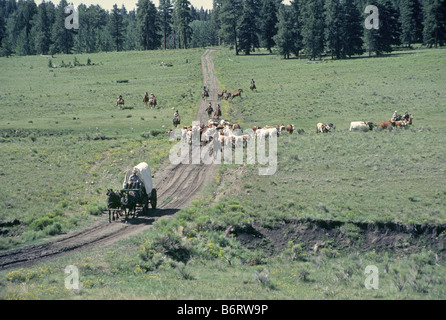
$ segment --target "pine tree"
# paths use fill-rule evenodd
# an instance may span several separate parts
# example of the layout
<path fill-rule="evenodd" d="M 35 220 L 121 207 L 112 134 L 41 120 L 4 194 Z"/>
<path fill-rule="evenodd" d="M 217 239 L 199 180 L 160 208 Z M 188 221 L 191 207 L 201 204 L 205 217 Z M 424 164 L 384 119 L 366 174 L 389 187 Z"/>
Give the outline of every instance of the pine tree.
<path fill-rule="evenodd" d="M 413 43 L 417 40 L 417 19 L 419 11 L 418 4 L 418 0 L 400 0 L 400 13 L 401 33 L 401 37 L 400 39 L 402 44 L 406 44 L 410 48 Z"/>
<path fill-rule="evenodd" d="M 161 22 L 161 26 L 163 37 L 163 49 L 165 50 L 167 47 L 167 37 L 171 30 L 170 26 L 172 19 L 173 6 L 172 5 L 170 0 L 160 0 L 158 10 L 159 8 L 159 13 Z"/>
<path fill-rule="evenodd" d="M 173 23 L 180 40 L 184 49 L 187 49 L 189 37 L 191 32 L 190 30 L 189 23 L 191 22 L 190 9 L 190 2 L 187 0 L 174 0 L 173 17 Z"/>
<path fill-rule="evenodd" d="M 213 9 L 211 15 L 211 21 L 213 22 L 214 28 L 217 32 L 217 41 L 218 45 L 221 45 L 221 40 L 220 31 L 221 25 L 220 12 L 222 4 L 222 0 L 213 0 Z"/>
<path fill-rule="evenodd" d="M 424 12 L 423 17 L 424 28 L 423 31 L 423 40 L 424 44 L 430 47 L 434 46 L 436 49 L 440 45 L 444 44 L 446 40 L 446 0 L 424 0 L 423 11 Z"/>
<path fill-rule="evenodd" d="M 298 57 L 300 52 L 303 48 L 302 36 L 301 32 L 302 28 L 301 11 L 301 0 L 291 0 L 290 3 L 292 10 L 292 20 L 293 18 L 292 30 L 294 42 L 293 50 L 292 52 Z"/>
<path fill-rule="evenodd" d="M 235 52 L 237 56 L 239 54 L 238 41 L 238 29 L 237 27 L 240 15 L 242 11 L 243 6 L 241 0 L 222 0 L 221 2 L 222 4 L 219 11 L 220 23 L 220 27 L 219 34 L 222 40 L 226 44 L 231 44 L 235 46 Z"/>
<path fill-rule="evenodd" d="M 38 6 L 38 10 L 35 22 L 35 48 L 37 54 L 48 54 L 50 46 L 50 41 L 51 33 L 49 21 L 47 13 L 47 6 L 45 1 Z"/>
<path fill-rule="evenodd" d="M 262 6 L 260 15 L 261 19 L 260 30 L 260 38 L 262 46 L 266 48 L 271 53 L 275 43 L 273 38 L 277 33 L 277 29 L 278 29 L 277 25 L 278 21 L 277 14 L 280 2 L 277 0 L 262 0 L 261 3 Z"/>
<path fill-rule="evenodd" d="M 258 34 L 260 30 L 258 26 L 258 9 L 255 0 L 245 0 L 244 2 L 243 11 L 238 28 L 239 28 L 239 46 L 240 50 L 243 50 L 245 54 L 249 55 L 251 51 L 252 51 L 259 47 L 259 43 Z"/>
<path fill-rule="evenodd" d="M 0 7 L 0 46 L 2 42 L 2 41 L 6 34 L 6 22 L 3 16 L 3 13 Z"/>
<path fill-rule="evenodd" d="M 322 55 L 324 48 L 324 24 L 323 9 L 324 5 L 323 0 L 306 0 L 301 2 L 301 12 L 302 30 L 301 28 L 302 42 L 306 53 L 310 55 L 313 60 L 314 60 Z"/>
<path fill-rule="evenodd" d="M 135 10 L 133 10 L 129 12 L 129 13 L 126 17 L 126 23 L 127 27 L 125 33 L 125 38 L 126 38 L 124 50 L 135 50 L 140 48 L 141 47 L 137 30 L 137 23 Z"/>
<path fill-rule="evenodd" d="M 15 50 L 18 55 L 29 55 L 35 53 L 34 48 L 34 40 L 31 33 L 33 26 L 33 21 L 34 17 L 37 13 L 37 7 L 34 1 L 23 1 L 18 3 L 15 21 L 12 38 L 14 39 Z"/>
<path fill-rule="evenodd" d="M 49 51 L 53 54 L 58 53 L 63 53 L 67 54 L 71 53 L 72 48 L 74 43 L 73 40 L 73 32 L 65 27 L 65 20 L 66 16 L 65 12 L 65 8 L 68 4 L 66 0 L 61 0 L 59 4 L 56 9 L 55 17 L 55 21 L 52 28 L 52 44 Z"/>
<path fill-rule="evenodd" d="M 149 0 L 139 0 L 137 6 L 137 16 L 136 14 L 138 32 L 141 46 L 144 50 L 151 50 L 156 49 L 160 46 L 161 42 L 161 38 L 159 34 L 160 29 L 159 28 L 158 14 L 155 5 Z"/>
<path fill-rule="evenodd" d="M 109 32 L 114 45 L 115 50 L 118 51 L 122 50 L 124 43 L 125 39 L 124 34 L 125 36 L 125 28 L 123 14 L 124 5 L 123 9 L 119 9 L 116 3 L 111 11 L 108 27 Z"/>
<path fill-rule="evenodd" d="M 355 0 L 343 0 L 343 10 L 344 18 L 343 16 L 342 37 L 342 53 L 341 55 L 343 58 L 363 54 L 365 50 L 364 48 L 363 35 L 364 21 L 358 8 L 355 4 Z"/>
<path fill-rule="evenodd" d="M 342 38 L 344 35 L 344 17 L 343 6 L 339 0 L 325 0 L 324 8 L 325 20 L 325 38 L 326 44 L 328 49 L 331 53 L 332 58 L 335 57 L 339 59 L 343 58 L 342 53 L 343 53 L 342 46 Z"/>
<path fill-rule="evenodd" d="M 293 8 L 290 6 L 281 4 L 279 7 L 278 14 L 277 33 L 274 37 L 274 40 L 277 46 L 279 54 L 283 56 L 286 60 L 290 58 L 290 54 L 296 51 L 296 45 L 295 38 L 296 32 L 293 32 L 294 16 Z"/>
<path fill-rule="evenodd" d="M 385 52 L 392 52 L 392 45 L 400 45 L 400 28 L 398 12 L 390 0 L 377 0 L 370 3 L 376 6 L 379 12 L 379 26 L 378 30 L 372 29 L 366 30 L 365 34 L 367 43 L 369 47 L 369 55 L 372 51 L 376 52 L 376 55 L 380 55 Z"/>

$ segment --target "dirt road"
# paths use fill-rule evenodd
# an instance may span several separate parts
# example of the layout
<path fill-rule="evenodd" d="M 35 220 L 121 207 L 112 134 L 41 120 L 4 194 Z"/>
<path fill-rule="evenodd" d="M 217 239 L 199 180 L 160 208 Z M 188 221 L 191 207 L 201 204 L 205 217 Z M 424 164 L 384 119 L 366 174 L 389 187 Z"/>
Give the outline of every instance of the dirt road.
<path fill-rule="evenodd" d="M 179 210 L 188 206 L 192 201 L 200 196 L 200 191 L 212 180 L 215 170 L 215 165 L 175 164 L 167 163 L 156 172 L 153 181 L 154 186 L 157 190 L 158 198 L 158 208 L 150 211 L 148 216 L 137 215 L 134 219 L 130 218 L 126 224 L 123 220 L 108 223 L 108 216 L 104 216 L 104 220 L 90 228 L 80 231 L 76 231 L 60 236 L 52 238 L 43 244 L 27 246 L 7 251 L 0 252 L 0 270 L 4 269 L 30 266 L 36 263 L 76 251 L 105 246 L 122 239 L 146 230 L 150 227 L 156 219 L 173 215 Z M 204 111 L 210 100 L 216 106 L 218 87 L 218 82 L 214 74 L 214 67 L 210 54 L 217 49 L 208 49 L 202 56 L 203 82 L 210 90 L 210 95 L 207 99 L 202 101 L 197 114 L 197 121 L 207 122 L 207 115 Z"/>

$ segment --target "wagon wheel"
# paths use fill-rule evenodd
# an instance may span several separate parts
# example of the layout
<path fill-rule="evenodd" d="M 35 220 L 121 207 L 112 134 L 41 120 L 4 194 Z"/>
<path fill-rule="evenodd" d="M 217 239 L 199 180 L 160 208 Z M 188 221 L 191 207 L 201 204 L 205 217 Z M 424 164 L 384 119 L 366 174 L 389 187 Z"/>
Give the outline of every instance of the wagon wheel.
<path fill-rule="evenodd" d="M 156 209 L 157 201 L 157 194 L 156 189 L 152 189 L 151 196 L 151 200 L 150 200 L 152 207 L 152 209 Z"/>

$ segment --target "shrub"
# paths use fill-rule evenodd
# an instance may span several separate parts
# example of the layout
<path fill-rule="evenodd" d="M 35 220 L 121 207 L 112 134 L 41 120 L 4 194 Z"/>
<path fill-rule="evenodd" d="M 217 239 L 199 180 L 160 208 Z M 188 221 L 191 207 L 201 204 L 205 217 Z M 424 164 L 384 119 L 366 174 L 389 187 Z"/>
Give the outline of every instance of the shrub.
<path fill-rule="evenodd" d="M 248 265 L 256 265 L 265 264 L 266 262 L 266 257 L 264 252 L 260 249 L 257 249 L 251 253 L 247 261 Z"/>
<path fill-rule="evenodd" d="M 41 231 L 53 223 L 53 219 L 47 216 L 43 216 L 35 220 L 31 223 L 29 227 L 31 229 L 35 231 Z"/>
<path fill-rule="evenodd" d="M 50 225 L 45 228 L 44 231 L 47 234 L 53 236 L 53 235 L 57 235 L 62 233 L 62 227 L 61 223 L 57 222 L 55 223 Z"/>
<path fill-rule="evenodd" d="M 107 208 L 106 204 L 102 202 L 93 202 L 88 205 L 86 210 L 88 214 L 93 215 L 101 215 Z"/>

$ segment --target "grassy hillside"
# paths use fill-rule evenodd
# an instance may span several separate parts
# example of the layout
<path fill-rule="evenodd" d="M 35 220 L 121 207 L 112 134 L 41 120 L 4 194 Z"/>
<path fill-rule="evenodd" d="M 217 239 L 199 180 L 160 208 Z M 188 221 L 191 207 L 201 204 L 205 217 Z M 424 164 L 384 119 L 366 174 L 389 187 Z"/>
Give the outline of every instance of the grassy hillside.
<path fill-rule="evenodd" d="M 1 76 L 0 115 L 0 155 L 3 166 L 0 170 L 0 182 L 3 188 L 0 197 L 1 224 L 17 220 L 21 223 L 8 227 L 3 227 L 0 248 L 6 248 L 44 236 L 58 234 L 87 222 L 90 216 L 100 213 L 104 206 L 106 188 L 118 188 L 122 182 L 125 170 L 142 161 L 148 162 L 155 171 L 167 155 L 171 144 L 163 134 L 170 128 L 174 109 L 178 109 L 184 120 L 189 123 L 196 117 L 196 107 L 200 100 L 202 78 L 200 50 L 189 51 L 108 53 L 85 55 L 72 55 L 13 57 L 0 59 Z M 149 110 L 141 101 L 145 91 L 157 95 L 158 107 Z M 120 93 L 125 100 L 125 108 L 118 108 L 115 103 Z"/>
<path fill-rule="evenodd" d="M 444 256 L 445 231 L 439 234 L 432 231 L 443 230 L 446 222 L 446 190 L 444 186 L 445 128 L 444 106 L 446 101 L 443 71 L 446 66 L 445 50 L 417 50 L 397 52 L 382 58 L 361 58 L 338 61 L 281 60 L 261 51 L 251 56 L 235 56 L 227 49 L 212 54 L 221 88 L 230 91 L 243 88 L 242 99 L 221 102 L 225 118 L 242 124 L 242 129 L 257 125 L 293 124 L 304 133 L 280 136 L 278 142 L 278 168 L 273 176 L 259 176 L 256 165 L 223 165 L 202 199 L 173 216 L 156 222 L 150 231 L 104 248 L 68 255 L 34 267 L 0 272 L 0 297 L 6 299 L 353 299 L 442 299 L 446 296 Z M 54 128 L 35 120 L 32 124 L 4 111 L 9 135 L 0 146 L 8 163 L 23 158 L 33 169 L 38 160 L 52 178 L 50 183 L 39 188 L 56 186 L 52 193 L 65 191 L 65 195 L 49 201 L 53 208 L 72 208 L 61 212 L 80 210 L 74 199 L 67 197 L 77 191 L 85 211 L 90 201 L 97 201 L 104 190 L 129 162 L 137 162 L 136 153 L 146 150 L 145 156 L 154 162 L 168 152 L 169 144 L 160 135 L 146 139 L 140 136 L 153 113 L 170 125 L 170 106 L 156 111 L 145 111 L 139 106 L 132 110 L 118 111 L 114 106 L 117 84 L 110 79 L 114 74 L 105 54 L 91 57 L 93 62 L 104 61 L 102 65 L 82 68 L 103 68 L 103 72 L 90 75 L 110 84 L 110 103 L 98 98 L 97 104 L 115 116 L 109 120 L 115 124 L 130 120 L 135 130 L 106 127 L 97 131 L 117 140 L 91 140 L 95 135 L 95 109 L 77 105 L 87 111 L 78 118 L 91 118 L 77 129 L 71 112 L 67 120 L 62 113 L 57 121 L 66 121 L 68 127 L 60 135 L 48 134 Z M 363 120 L 376 122 L 389 119 L 394 110 L 413 113 L 415 122 L 409 129 L 348 133 L 349 121 Z M 64 267 L 72 264 L 79 268 L 83 289 L 77 294 L 64 289 Z M 195 91 L 190 100 L 190 120 L 198 105 L 200 89 L 199 52 L 187 50 L 197 67 L 193 69 Z M 185 64 L 171 75 L 171 79 L 177 79 L 181 89 L 162 88 L 172 96 L 187 92 Z M 365 268 L 371 265 L 379 269 L 379 289 L 370 291 L 365 286 Z M 3 192 L 4 211 L 11 218 L 23 212 L 14 201 L 7 202 L 16 192 Z M 56 178 L 71 159 L 75 163 L 69 188 L 58 183 Z M 315 134 L 316 122 L 333 122 L 337 128 L 334 133 Z M 22 188 L 18 182 L 8 187 L 12 174 L 3 167 L 2 184 L 5 191 Z M 130 74 L 124 73 L 118 79 L 129 78 L 128 92 L 136 100 L 141 90 L 133 88 Z M 34 128 L 24 137 L 12 136 L 14 127 Z M 133 67 L 131 53 L 115 55 Z M 255 93 L 248 91 L 251 78 L 255 79 L 258 89 Z M 29 68 L 28 58 L 21 58 L 22 72 Z M 161 57 L 154 53 L 152 68 L 156 68 Z M 35 171 L 15 164 L 13 170 Z M 36 201 L 43 192 L 27 195 Z M 31 178 L 29 185 L 39 183 L 40 179 Z M 180 55 L 170 61 L 182 61 L 186 58 Z M 66 151 L 64 144 L 72 147 L 73 152 Z M 162 129 L 160 122 L 152 130 Z M 145 57 L 143 53 L 134 53 L 139 58 Z"/>
<path fill-rule="evenodd" d="M 279 139 L 278 152 L 278 169 L 273 176 L 257 176 L 254 170 L 245 170 L 238 178 L 243 182 L 234 189 L 229 182 L 224 189 L 229 197 L 233 197 L 252 208 L 253 215 L 273 220 L 280 216 L 296 216 L 355 221 L 387 221 L 421 223 L 431 222 L 446 223 L 445 197 L 446 189 L 441 186 L 446 173 L 442 161 L 446 153 L 444 105 L 446 101 L 442 71 L 446 66 L 446 57 L 443 50 L 424 50 L 402 51 L 383 58 L 363 58 L 311 63 L 305 60 L 282 61 L 273 56 L 235 57 L 223 50 L 217 53 L 216 70 L 223 88 L 245 87 L 243 99 L 224 102 L 228 110 L 227 117 L 234 121 L 239 121 L 245 129 L 255 125 L 295 124 L 296 128 L 305 130 L 304 134 L 285 135 Z M 408 112 L 414 115 L 414 125 L 406 130 L 376 130 L 366 133 L 348 132 L 350 121 L 371 121 L 375 123 L 389 119 L 395 109 L 401 113 Z M 335 123 L 336 130 L 333 134 L 319 135 L 315 132 L 317 122 Z M 258 91 L 251 92 L 248 86 L 251 78 L 255 78 Z M 235 69 L 229 65 L 241 65 Z"/>
<path fill-rule="evenodd" d="M 250 56 L 234 56 L 230 51 L 222 50 L 216 53 L 216 72 L 222 88 L 234 93 L 239 87 L 244 90 L 243 99 L 234 99 L 233 103 L 223 101 L 227 111 L 226 116 L 247 126 L 286 123 L 293 123 L 300 128 L 314 130 L 317 122 L 334 123 L 338 129 L 348 128 L 350 121 L 370 121 L 377 122 L 390 119 L 396 109 L 401 115 L 406 111 L 414 115 L 416 124 L 420 126 L 443 127 L 445 117 L 443 108 L 445 99 L 443 71 L 446 65 L 446 57 L 442 48 L 438 50 L 425 50 L 399 51 L 387 56 L 369 58 L 365 56 L 353 59 L 312 61 L 301 59 L 281 60 L 277 56 L 260 53 Z M 250 92 L 249 86 L 251 79 L 255 80 L 258 91 Z"/>

